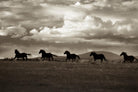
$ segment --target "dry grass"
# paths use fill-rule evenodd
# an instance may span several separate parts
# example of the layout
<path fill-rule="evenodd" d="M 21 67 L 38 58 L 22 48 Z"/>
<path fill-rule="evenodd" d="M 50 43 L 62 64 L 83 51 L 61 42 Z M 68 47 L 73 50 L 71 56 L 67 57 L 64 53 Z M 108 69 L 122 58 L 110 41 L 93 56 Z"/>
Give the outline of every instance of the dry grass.
<path fill-rule="evenodd" d="M 120 63 L 106 63 L 102 64 L 98 63 L 82 63 L 62 62 L 55 62 L 31 61 L 26 62 L 24 61 L 15 61 L 17 62 L 9 61 L 0 61 L 0 92 L 138 92 L 138 63 L 132 63 L 134 64 L 128 63 L 124 64 Z"/>

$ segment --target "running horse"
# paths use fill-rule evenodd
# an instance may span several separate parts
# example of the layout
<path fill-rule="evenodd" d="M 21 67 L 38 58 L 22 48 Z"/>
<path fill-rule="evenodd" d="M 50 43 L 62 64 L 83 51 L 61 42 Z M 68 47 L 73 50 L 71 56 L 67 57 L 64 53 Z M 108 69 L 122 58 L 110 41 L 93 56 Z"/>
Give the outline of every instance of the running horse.
<path fill-rule="evenodd" d="M 20 53 L 16 48 L 15 51 L 15 55 L 14 59 L 17 59 L 22 58 L 22 59 L 27 61 L 28 57 L 27 59 L 27 55 L 32 55 L 30 54 L 24 53 Z"/>
<path fill-rule="evenodd" d="M 104 55 L 105 54 L 97 54 L 96 52 L 92 52 L 91 51 L 90 56 L 93 56 L 94 57 L 94 61 L 98 60 L 99 59 L 100 59 L 102 64 L 103 60 L 106 61 L 107 61 L 107 60 Z"/>
<path fill-rule="evenodd" d="M 80 59 L 80 57 L 78 55 L 74 54 L 70 54 L 70 52 L 68 51 L 66 51 L 63 53 L 67 55 L 66 59 L 66 63 L 68 59 L 70 61 L 71 58 L 72 60 L 72 62 L 76 60 L 76 58 Z"/>
<path fill-rule="evenodd" d="M 46 51 L 41 49 L 39 52 L 39 54 L 43 54 L 42 55 L 41 59 L 44 60 L 45 60 L 47 57 L 49 61 L 52 60 L 54 60 L 53 56 L 56 56 L 57 58 L 57 56 L 50 53 L 46 53 Z"/>
<path fill-rule="evenodd" d="M 138 60 L 138 59 L 133 56 L 128 56 L 126 52 L 123 52 L 119 55 L 124 57 L 124 62 L 123 60 L 124 64 L 127 60 L 128 61 L 132 63 L 134 60 Z"/>

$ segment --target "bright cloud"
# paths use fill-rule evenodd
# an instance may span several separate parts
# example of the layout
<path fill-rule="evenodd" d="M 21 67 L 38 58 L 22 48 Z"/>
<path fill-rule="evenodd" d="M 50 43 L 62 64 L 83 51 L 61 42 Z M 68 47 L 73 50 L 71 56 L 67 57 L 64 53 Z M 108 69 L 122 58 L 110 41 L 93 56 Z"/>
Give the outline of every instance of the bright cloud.
<path fill-rule="evenodd" d="M 74 40 L 75 38 L 79 40 L 81 40 L 76 37 L 80 37 L 85 35 L 85 31 L 90 30 L 95 30 L 100 28 L 101 27 L 101 23 L 96 21 L 98 21 L 98 17 L 97 19 L 93 17 L 89 16 L 87 16 L 84 18 L 77 20 L 73 18 L 69 19 L 71 18 L 67 18 L 65 15 L 64 21 L 64 25 L 60 28 L 47 28 L 49 27 L 40 28 L 40 31 L 35 29 L 34 29 L 29 32 L 33 35 L 32 36 L 28 36 L 23 38 L 23 39 L 27 39 L 31 38 L 29 39 L 45 40 L 49 41 L 51 40 L 55 40 L 55 38 L 58 42 L 58 40 L 60 41 L 61 39 L 68 38 L 69 41 L 69 38 L 71 43 L 73 38 Z M 66 42 L 66 41 L 67 40 L 63 41 Z M 101 21 L 100 18 L 99 20 Z"/>
<path fill-rule="evenodd" d="M 65 43 L 72 42 L 72 41 L 77 43 L 78 42 L 92 42 L 89 40 L 100 39 L 98 40 L 102 39 L 113 40 L 121 42 L 120 41 L 119 39 L 125 39 L 121 41 L 127 42 L 127 38 L 131 38 L 134 37 L 134 38 L 138 36 L 138 34 L 136 34 L 136 29 L 138 28 L 133 27 L 137 22 L 132 21 L 132 24 L 129 24 L 124 21 L 113 24 L 112 23 L 111 21 L 102 21 L 102 19 L 96 17 L 90 16 L 85 16 L 87 17 L 78 20 L 71 18 L 73 19 L 67 18 L 65 16 L 64 21 L 64 25 L 61 27 L 57 28 L 53 27 L 53 28 L 46 27 L 38 29 L 40 30 L 34 29 L 29 32 L 33 35 L 29 36 L 27 36 L 22 39 L 26 40 L 29 39 L 33 39 L 41 41 L 42 39 L 42 41 L 57 42 Z M 111 44 L 113 43 L 112 41 Z M 55 40 L 56 38 L 56 41 Z"/>

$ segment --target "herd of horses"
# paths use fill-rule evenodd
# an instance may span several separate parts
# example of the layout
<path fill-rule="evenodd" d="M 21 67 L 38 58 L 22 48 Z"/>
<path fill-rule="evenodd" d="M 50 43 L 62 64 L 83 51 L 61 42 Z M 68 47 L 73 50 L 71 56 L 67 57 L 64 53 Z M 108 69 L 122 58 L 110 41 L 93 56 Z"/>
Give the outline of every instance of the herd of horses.
<path fill-rule="evenodd" d="M 42 54 L 41 58 L 43 61 L 47 59 L 50 61 L 52 60 L 53 62 L 54 58 L 54 57 L 58 57 L 58 56 L 51 53 L 46 53 L 46 51 L 42 49 L 39 51 L 39 54 Z M 77 58 L 77 62 L 80 58 L 79 55 L 73 54 L 72 55 L 69 51 L 65 51 L 64 54 L 66 54 L 66 62 L 71 60 L 73 61 L 71 62 L 76 61 Z M 100 60 L 102 64 L 103 61 L 107 61 L 106 56 L 105 58 L 104 54 L 97 54 L 97 53 L 93 51 L 93 52 L 90 53 L 90 56 L 93 56 L 94 60 L 94 61 L 99 60 Z M 14 61 L 16 59 L 20 59 L 20 58 L 27 61 L 28 57 L 28 55 L 32 55 L 30 54 L 24 53 L 20 53 L 16 48 L 15 50 L 15 54 Z M 126 52 L 123 52 L 119 55 L 124 57 L 124 61 L 122 62 L 131 62 L 131 63 L 136 60 L 138 61 L 138 59 L 133 56 L 128 56 Z"/>

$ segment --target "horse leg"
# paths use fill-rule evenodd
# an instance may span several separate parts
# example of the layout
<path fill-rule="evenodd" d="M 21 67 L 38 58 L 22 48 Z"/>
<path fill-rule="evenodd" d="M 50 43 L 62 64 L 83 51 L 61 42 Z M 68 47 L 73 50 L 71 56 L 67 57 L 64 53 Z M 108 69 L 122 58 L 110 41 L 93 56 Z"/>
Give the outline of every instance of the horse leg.
<path fill-rule="evenodd" d="M 43 61 L 43 57 L 41 57 L 42 62 Z"/>
<path fill-rule="evenodd" d="M 130 63 L 134 62 L 132 61 L 134 60 L 130 60 Z"/>
<path fill-rule="evenodd" d="M 101 64 L 103 61 L 103 59 L 101 59 Z"/>
<path fill-rule="evenodd" d="M 50 57 L 50 60 L 53 61 L 53 57 Z"/>
<path fill-rule="evenodd" d="M 26 60 L 24 58 L 23 56 L 23 60 Z"/>
<path fill-rule="evenodd" d="M 40 58 L 42 59 L 43 62 L 45 58 L 45 57 Z"/>
<path fill-rule="evenodd" d="M 70 57 L 68 60 L 68 58 L 66 58 L 66 62 L 69 60 L 70 62 Z"/>
<path fill-rule="evenodd" d="M 74 62 L 76 60 L 72 58 L 72 62 Z"/>
<path fill-rule="evenodd" d="M 26 55 L 26 57 L 26 62 L 28 59 Z"/>
<path fill-rule="evenodd" d="M 45 59 L 45 57 L 44 57 L 42 61 L 46 60 Z"/>
<path fill-rule="evenodd" d="M 69 59 L 66 59 L 66 63 L 68 60 Z"/>
<path fill-rule="evenodd" d="M 76 61 L 76 58 L 73 60 Z"/>
<path fill-rule="evenodd" d="M 131 63 L 136 60 L 133 58 L 131 59 Z"/>
<path fill-rule="evenodd" d="M 17 57 L 17 60 L 19 60 L 19 57 Z"/>
<path fill-rule="evenodd" d="M 54 60 L 53 56 L 51 57 L 52 61 Z"/>
<path fill-rule="evenodd" d="M 75 62 L 77 58 L 75 56 L 74 60 Z"/>
<path fill-rule="evenodd" d="M 16 56 L 12 59 L 15 60 L 17 57 Z"/>

